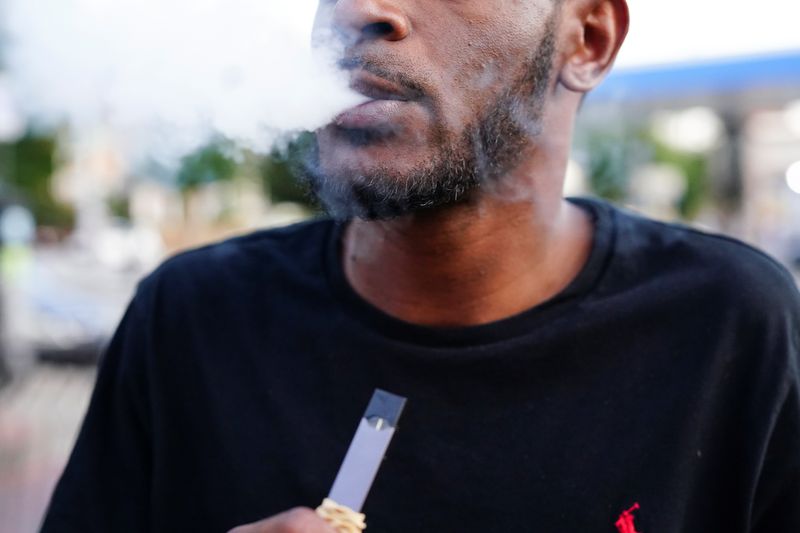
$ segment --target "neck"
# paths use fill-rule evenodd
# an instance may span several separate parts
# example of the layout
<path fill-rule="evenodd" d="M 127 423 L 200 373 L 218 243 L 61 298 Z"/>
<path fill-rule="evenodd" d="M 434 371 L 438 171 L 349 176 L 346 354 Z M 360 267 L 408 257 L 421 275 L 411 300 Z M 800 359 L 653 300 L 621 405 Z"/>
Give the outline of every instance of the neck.
<path fill-rule="evenodd" d="M 590 223 L 583 211 L 561 200 L 546 203 L 526 201 L 510 202 L 484 196 L 470 203 L 381 222 L 352 221 L 345 233 L 342 256 L 346 275 L 353 288 L 365 299 L 388 314 L 408 322 L 435 327 L 455 327 L 485 324 L 515 315 L 553 297 L 573 280 L 588 257 L 591 239 Z"/>
<path fill-rule="evenodd" d="M 507 318 L 543 303 L 559 293 L 576 277 L 588 258 L 593 230 L 586 213 L 561 198 L 561 187 L 570 147 L 572 122 L 580 101 L 576 94 L 559 90 L 543 118 L 543 130 L 536 144 L 512 173 L 496 181 L 502 185 L 491 190 L 481 189 L 470 202 L 411 215 L 389 221 L 353 221 L 345 232 L 342 257 L 345 274 L 354 290 L 370 303 L 392 316 L 411 323 L 435 327 L 459 327 L 486 324 Z"/>

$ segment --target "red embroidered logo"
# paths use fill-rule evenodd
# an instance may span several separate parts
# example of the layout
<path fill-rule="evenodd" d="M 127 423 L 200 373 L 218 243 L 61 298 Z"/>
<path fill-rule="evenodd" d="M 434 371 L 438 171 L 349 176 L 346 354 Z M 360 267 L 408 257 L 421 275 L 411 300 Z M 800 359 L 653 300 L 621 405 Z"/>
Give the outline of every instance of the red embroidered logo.
<path fill-rule="evenodd" d="M 634 522 L 635 518 L 633 512 L 641 508 L 640 507 L 639 503 L 635 503 L 631 508 L 621 514 L 615 524 L 619 532 L 620 533 L 640 533 L 636 530 Z"/>

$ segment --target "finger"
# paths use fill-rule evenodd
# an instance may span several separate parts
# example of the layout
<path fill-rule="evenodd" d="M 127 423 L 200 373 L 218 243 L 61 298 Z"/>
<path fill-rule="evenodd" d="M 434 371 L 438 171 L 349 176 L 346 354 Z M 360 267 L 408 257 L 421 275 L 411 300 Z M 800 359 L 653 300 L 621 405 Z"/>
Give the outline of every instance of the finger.
<path fill-rule="evenodd" d="M 312 510 L 305 508 L 296 508 L 286 512 L 258 522 L 237 527 L 228 533 L 337 533 L 333 529 Z"/>

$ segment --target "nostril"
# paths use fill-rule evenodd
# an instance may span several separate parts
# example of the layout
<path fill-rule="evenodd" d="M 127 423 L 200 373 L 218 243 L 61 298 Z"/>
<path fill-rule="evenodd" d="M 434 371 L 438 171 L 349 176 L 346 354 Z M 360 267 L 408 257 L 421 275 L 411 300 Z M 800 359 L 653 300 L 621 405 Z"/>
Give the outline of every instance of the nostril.
<path fill-rule="evenodd" d="M 394 33 L 395 31 L 394 27 L 389 22 L 378 22 L 369 24 L 362 28 L 362 33 L 365 38 L 379 38 L 388 36 Z"/>

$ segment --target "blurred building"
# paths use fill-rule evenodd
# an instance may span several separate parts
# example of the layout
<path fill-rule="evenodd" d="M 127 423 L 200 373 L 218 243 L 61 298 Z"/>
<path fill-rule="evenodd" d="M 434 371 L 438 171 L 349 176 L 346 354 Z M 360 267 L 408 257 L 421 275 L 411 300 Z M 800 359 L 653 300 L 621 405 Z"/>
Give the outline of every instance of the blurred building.
<path fill-rule="evenodd" d="M 734 235 L 763 248 L 789 266 L 800 271 L 800 195 L 797 176 L 800 158 L 800 51 L 699 62 L 624 69 L 613 74 L 587 102 L 581 120 L 581 128 L 587 132 L 578 142 L 575 156 L 592 178 L 592 161 L 597 161 L 597 136 L 604 137 L 613 154 L 606 157 L 617 176 L 617 199 L 653 216 L 666 219 L 680 219 Z"/>

